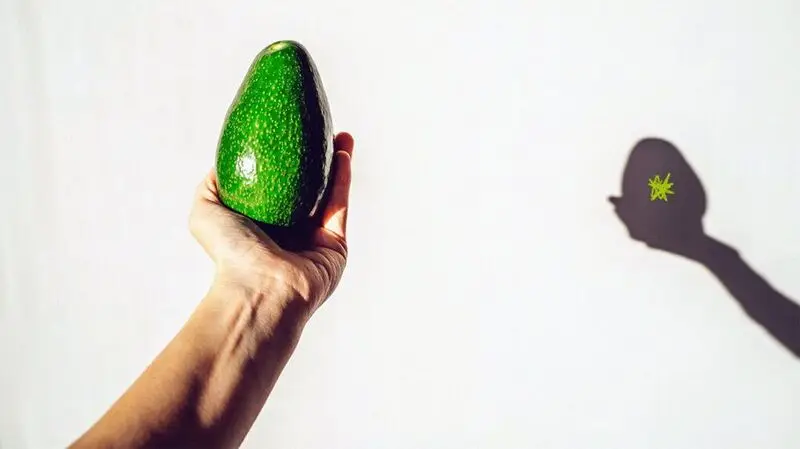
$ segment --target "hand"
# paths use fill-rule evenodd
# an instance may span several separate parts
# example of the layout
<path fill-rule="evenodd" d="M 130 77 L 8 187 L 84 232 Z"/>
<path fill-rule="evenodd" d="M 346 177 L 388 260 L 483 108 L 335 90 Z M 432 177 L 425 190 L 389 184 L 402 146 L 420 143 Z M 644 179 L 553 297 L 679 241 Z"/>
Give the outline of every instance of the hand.
<path fill-rule="evenodd" d="M 674 145 L 662 139 L 647 138 L 639 141 L 632 150 L 623 173 L 622 188 L 623 195 L 619 197 L 610 197 L 609 201 L 614 205 L 615 212 L 626 227 L 632 239 L 645 243 L 648 247 L 692 258 L 696 257 L 698 249 L 707 241 L 702 221 L 706 208 L 706 193 L 696 173 Z M 668 196 L 668 201 L 651 200 L 648 184 L 650 178 L 656 174 L 663 176 L 668 173 L 673 184 L 674 194 Z"/>
<path fill-rule="evenodd" d="M 352 137 L 345 132 L 335 137 L 330 192 L 326 206 L 312 226 L 301 236 L 306 244 L 301 250 L 275 242 L 279 233 L 269 231 L 271 238 L 263 227 L 246 217 L 231 210 L 222 204 L 218 195 L 216 172 L 212 170 L 198 187 L 189 221 L 190 231 L 214 262 L 217 269 L 217 283 L 232 283 L 252 290 L 275 293 L 287 299 L 302 299 L 312 312 L 324 302 L 335 289 L 343 273 L 347 258 L 346 225 L 351 174 L 351 160 L 354 143 Z"/>
<path fill-rule="evenodd" d="M 670 211 L 670 204 L 662 203 L 654 203 L 649 200 L 639 199 L 639 201 L 626 196 L 621 197 L 609 197 L 609 201 L 613 204 L 615 213 L 623 223 L 632 239 L 643 243 L 652 248 L 694 259 L 694 250 L 701 248 L 707 237 L 703 229 L 702 223 L 699 217 L 688 217 L 677 207 Z"/>

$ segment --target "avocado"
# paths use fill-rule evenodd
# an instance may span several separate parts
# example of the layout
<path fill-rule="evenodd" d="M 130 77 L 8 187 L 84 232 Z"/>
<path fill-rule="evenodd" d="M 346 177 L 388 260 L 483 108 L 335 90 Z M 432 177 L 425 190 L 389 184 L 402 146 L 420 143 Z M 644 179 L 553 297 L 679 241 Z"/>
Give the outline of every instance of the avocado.
<path fill-rule="evenodd" d="M 235 211 L 261 223 L 281 227 L 290 227 L 315 215 L 322 202 L 330 176 L 333 151 L 333 136 L 329 105 L 317 68 L 305 47 L 294 41 L 279 41 L 268 46 L 256 56 L 245 77 L 226 116 L 217 148 L 216 163 L 219 196 L 223 204 Z"/>

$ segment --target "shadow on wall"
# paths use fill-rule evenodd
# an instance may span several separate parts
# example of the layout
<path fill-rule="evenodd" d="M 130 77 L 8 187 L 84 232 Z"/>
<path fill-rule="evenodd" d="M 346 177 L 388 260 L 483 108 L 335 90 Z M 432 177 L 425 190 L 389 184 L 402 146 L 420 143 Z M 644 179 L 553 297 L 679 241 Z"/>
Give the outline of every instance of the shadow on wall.
<path fill-rule="evenodd" d="M 697 175 L 675 146 L 665 140 L 654 138 L 646 138 L 637 143 L 632 150 L 623 174 L 621 197 L 609 197 L 616 213 L 626 227 L 632 239 L 644 243 L 651 248 L 675 254 L 699 263 L 708 269 L 723 285 L 748 315 L 794 355 L 800 359 L 800 306 L 773 288 L 743 260 L 735 249 L 707 235 L 703 228 L 702 219 L 707 207 L 706 193 Z M 660 199 L 651 200 L 651 191 L 647 182 L 657 174 L 663 179 L 669 174 L 669 182 L 673 183 L 674 194 L 667 195 L 667 202 Z"/>

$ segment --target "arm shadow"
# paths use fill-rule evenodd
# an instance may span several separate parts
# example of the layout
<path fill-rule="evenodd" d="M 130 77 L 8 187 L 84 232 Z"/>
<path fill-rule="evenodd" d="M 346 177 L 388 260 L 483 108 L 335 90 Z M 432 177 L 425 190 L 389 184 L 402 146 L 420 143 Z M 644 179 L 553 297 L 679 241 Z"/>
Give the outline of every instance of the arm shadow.
<path fill-rule="evenodd" d="M 767 281 L 748 265 L 734 248 L 707 235 L 703 227 L 702 219 L 707 209 L 707 196 L 700 179 L 675 146 L 668 141 L 656 138 L 646 138 L 639 141 L 632 150 L 623 173 L 621 197 L 609 197 L 616 213 L 627 229 L 632 240 L 644 243 L 650 248 L 674 254 L 699 263 L 708 269 L 718 280 L 749 317 L 796 357 L 800 358 L 800 306 L 770 285 Z M 651 192 L 647 182 L 658 174 L 662 180 L 669 174 L 674 194 L 667 195 L 667 200 L 651 198 Z"/>

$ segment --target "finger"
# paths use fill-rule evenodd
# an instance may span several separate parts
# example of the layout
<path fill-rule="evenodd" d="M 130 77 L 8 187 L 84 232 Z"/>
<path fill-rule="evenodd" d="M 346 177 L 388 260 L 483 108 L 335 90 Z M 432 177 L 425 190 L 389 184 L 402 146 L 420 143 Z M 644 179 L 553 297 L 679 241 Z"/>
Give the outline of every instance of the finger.
<path fill-rule="evenodd" d="M 326 230 L 340 238 L 345 240 L 346 232 L 346 226 L 350 187 L 351 181 L 351 156 L 349 152 L 342 150 L 336 152 L 334 156 L 334 180 L 329 202 L 323 214 L 323 226 Z M 350 147 L 352 151 L 352 144 Z"/>
<path fill-rule="evenodd" d="M 215 202 L 219 202 L 218 197 L 217 180 L 216 169 L 212 168 L 198 185 L 195 192 L 195 200 L 205 200 Z"/>
<path fill-rule="evenodd" d="M 351 159 L 354 146 L 354 139 L 349 133 L 343 132 L 336 135 L 334 142 L 334 154 L 333 169 L 335 170 L 331 195 L 326 208 L 323 214 L 323 226 L 325 230 L 333 234 L 338 238 L 345 239 L 346 231 L 347 212 L 349 199 L 349 191 L 351 179 Z"/>
<path fill-rule="evenodd" d="M 615 206 L 616 206 L 619 204 L 620 198 L 618 197 L 610 196 L 609 198 L 608 196 L 608 201 Z"/>
<path fill-rule="evenodd" d="M 338 134 L 337 134 L 334 140 L 334 151 L 344 151 L 348 153 L 352 158 L 352 154 L 354 145 L 354 139 L 349 133 L 343 132 Z"/>

